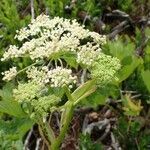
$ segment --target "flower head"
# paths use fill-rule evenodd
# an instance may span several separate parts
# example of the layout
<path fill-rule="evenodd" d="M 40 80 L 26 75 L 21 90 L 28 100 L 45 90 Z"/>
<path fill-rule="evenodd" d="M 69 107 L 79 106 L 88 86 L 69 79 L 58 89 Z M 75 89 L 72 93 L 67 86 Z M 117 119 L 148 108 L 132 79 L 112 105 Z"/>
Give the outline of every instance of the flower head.
<path fill-rule="evenodd" d="M 90 43 L 86 43 L 88 44 L 79 47 L 79 52 L 77 54 L 77 62 L 87 67 L 88 69 L 88 67 L 92 67 L 94 63 L 97 59 L 97 57 L 99 54 L 101 50 L 102 49 L 98 46 L 100 45 L 94 45 L 94 46 Z"/>
<path fill-rule="evenodd" d="M 80 41 L 90 37 L 93 39 L 92 43 L 96 45 L 96 44 L 100 46 L 106 42 L 106 36 L 102 36 L 97 33 L 84 29 L 84 26 L 81 26 L 76 20 L 72 20 L 56 17 L 52 19 L 49 19 L 49 17 L 43 14 L 42 14 L 32 21 L 28 26 L 23 28 L 18 31 L 15 37 L 17 39 L 21 42 L 24 41 L 24 43 L 22 43 L 21 47 L 14 46 L 10 46 L 10 47 L 4 54 L 2 60 L 5 60 L 10 58 L 12 59 L 14 58 L 28 56 L 33 60 L 39 59 L 50 58 L 52 55 L 64 52 L 66 53 L 70 52 L 74 52 L 77 53 L 78 49 L 81 45 Z"/>
<path fill-rule="evenodd" d="M 116 78 L 115 73 L 116 75 L 116 73 L 120 68 L 121 67 L 119 59 L 106 55 L 102 53 L 98 56 L 98 59 L 94 64 L 93 68 L 89 71 L 91 71 L 91 78 L 92 78 L 96 79 L 98 84 L 101 85 L 108 83 L 112 80 Z"/>
<path fill-rule="evenodd" d="M 76 78 L 77 78 L 76 76 L 72 76 L 72 71 L 73 70 L 64 68 L 58 67 L 55 69 L 53 69 L 48 72 L 48 76 L 50 79 L 51 87 L 62 87 L 66 85 L 70 87 L 68 88 L 72 88 L 72 84 L 76 83 Z"/>
<path fill-rule="evenodd" d="M 49 109 L 54 105 L 57 100 L 57 104 L 61 98 L 56 94 L 57 88 L 63 91 L 62 88 L 66 85 L 70 90 L 79 85 L 75 84 L 80 80 L 80 70 L 87 69 L 89 74 L 90 79 L 95 79 L 99 85 L 103 84 L 110 81 L 114 78 L 115 74 L 120 67 L 119 59 L 103 54 L 100 46 L 106 43 L 106 36 L 97 34 L 99 33 L 91 32 L 86 29 L 75 20 L 71 20 L 58 17 L 51 19 L 46 15 L 42 14 L 32 21 L 28 26 L 23 28 L 18 31 L 15 37 L 19 41 L 19 46 L 14 45 L 9 47 L 8 51 L 5 51 L 3 56 L 2 61 L 10 59 L 14 59 L 20 61 L 20 57 L 30 60 L 31 64 L 27 66 L 22 70 L 20 70 L 18 65 L 18 73 L 15 66 L 2 74 L 4 75 L 3 80 L 9 81 L 21 72 L 26 71 L 26 77 L 23 83 L 18 80 L 18 86 L 13 92 L 14 98 L 20 102 L 25 102 L 29 103 L 33 108 L 33 110 L 41 114 L 46 114 Z M 77 68 L 73 71 L 72 64 L 76 64 Z M 78 68 L 79 75 L 76 74 Z"/>
<path fill-rule="evenodd" d="M 30 101 L 41 96 L 43 91 L 47 89 L 43 88 L 43 86 L 35 83 L 33 82 L 29 82 L 27 83 L 19 83 L 18 88 L 13 90 L 13 95 L 15 99 L 16 100 L 20 102 L 25 102 L 23 101 L 27 102 L 31 102 Z"/>

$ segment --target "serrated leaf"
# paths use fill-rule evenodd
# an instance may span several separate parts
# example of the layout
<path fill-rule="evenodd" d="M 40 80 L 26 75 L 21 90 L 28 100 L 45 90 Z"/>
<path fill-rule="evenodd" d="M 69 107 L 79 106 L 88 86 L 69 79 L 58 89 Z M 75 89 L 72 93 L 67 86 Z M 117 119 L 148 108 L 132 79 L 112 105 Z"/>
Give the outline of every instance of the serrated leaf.
<path fill-rule="evenodd" d="M 0 101 L 0 112 L 8 114 L 13 116 L 20 117 L 21 117 L 21 118 L 26 116 L 26 115 L 23 111 L 20 105 L 16 102 L 12 100 L 10 101 L 2 101 L 4 100 Z"/>
<path fill-rule="evenodd" d="M 28 118 L 13 118 L 12 120 L 8 121 L 0 120 L 0 130 L 2 133 L 6 133 L 4 135 L 6 139 L 15 140 L 22 139 L 22 138 L 31 127 L 33 126 L 34 122 Z"/>
<path fill-rule="evenodd" d="M 112 42 L 108 42 L 107 45 L 108 50 L 109 48 L 109 52 L 112 56 L 117 57 L 121 62 L 125 57 L 130 56 L 132 55 L 135 48 L 135 44 L 128 40 L 128 44 L 124 43 L 122 39 L 121 38 L 116 41 Z"/>

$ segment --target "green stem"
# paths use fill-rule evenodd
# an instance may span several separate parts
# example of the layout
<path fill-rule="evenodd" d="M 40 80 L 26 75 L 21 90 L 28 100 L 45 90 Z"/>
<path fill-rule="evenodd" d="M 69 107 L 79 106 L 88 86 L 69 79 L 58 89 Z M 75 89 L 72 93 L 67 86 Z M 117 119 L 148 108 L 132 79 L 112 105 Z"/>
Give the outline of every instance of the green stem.
<path fill-rule="evenodd" d="M 65 120 L 61 129 L 60 132 L 59 136 L 55 139 L 54 143 L 51 144 L 51 150 L 58 150 L 62 142 L 65 137 L 66 134 L 69 127 L 69 125 L 71 121 L 73 115 L 74 105 L 73 107 L 73 102 L 69 102 L 65 111 L 66 111 L 65 116 Z"/>
<path fill-rule="evenodd" d="M 43 63 L 43 61 L 39 61 L 37 62 L 36 62 L 28 66 L 17 72 L 17 75 L 21 73 L 22 72 L 23 72 L 29 68 L 37 64 L 39 64 Z"/>
<path fill-rule="evenodd" d="M 49 148 L 50 147 L 50 143 L 49 142 L 46 138 L 42 130 L 44 129 L 39 125 L 38 128 L 39 128 L 39 132 L 44 142 L 47 146 Z"/>
<path fill-rule="evenodd" d="M 51 150 L 58 150 L 61 144 L 64 139 L 66 134 L 69 127 L 69 125 L 71 121 L 73 115 L 74 107 L 74 102 L 70 92 L 68 88 L 66 86 L 64 87 L 65 89 L 66 95 L 69 101 L 68 102 L 66 105 L 66 109 L 63 111 L 65 111 L 64 113 L 66 114 L 62 115 L 64 117 L 64 121 L 62 123 L 59 136 L 55 139 L 54 143 L 51 144 Z"/>
<path fill-rule="evenodd" d="M 49 143 L 49 145 L 53 143 L 55 141 L 55 137 L 54 133 L 52 129 L 47 122 L 43 123 L 42 121 L 39 121 L 39 125 L 41 126 L 42 130 L 43 131 L 45 136 L 47 139 Z"/>
<path fill-rule="evenodd" d="M 64 89 L 67 97 L 69 101 L 74 101 L 72 96 L 67 86 L 64 86 Z"/>
<path fill-rule="evenodd" d="M 55 140 L 55 135 L 52 129 L 47 122 L 45 124 L 45 128 L 48 138 L 52 144 Z"/>

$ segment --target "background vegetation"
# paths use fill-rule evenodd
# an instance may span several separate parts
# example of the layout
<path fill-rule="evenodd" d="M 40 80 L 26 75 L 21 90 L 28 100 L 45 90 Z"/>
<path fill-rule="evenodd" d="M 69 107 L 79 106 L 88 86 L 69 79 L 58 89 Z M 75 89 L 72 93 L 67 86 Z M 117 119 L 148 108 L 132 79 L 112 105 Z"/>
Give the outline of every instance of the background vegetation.
<path fill-rule="evenodd" d="M 70 150 L 75 149 L 88 150 L 111 149 L 146 150 L 150 149 L 150 78 L 150 0 L 106 0 L 58 0 L 35 0 L 31 1 L 25 0 L 0 0 L 0 57 L 10 44 L 16 44 L 14 40 L 14 36 L 17 30 L 26 25 L 30 22 L 31 18 L 43 13 L 50 15 L 50 17 L 58 16 L 72 19 L 75 18 L 82 24 L 91 30 L 107 35 L 108 41 L 103 47 L 104 52 L 120 59 L 122 67 L 118 74 L 119 81 L 110 85 L 106 88 L 100 89 L 85 100 L 80 103 L 78 108 L 74 113 L 74 117 L 71 124 L 70 131 L 60 149 Z M 0 75 L 0 129 L 0 149 L 5 150 L 13 149 L 20 150 L 24 147 L 26 149 L 34 149 L 38 147 L 37 142 L 40 137 L 36 124 L 33 128 L 33 123 L 21 110 L 21 106 L 14 102 L 13 102 L 11 93 L 14 83 L 9 83 L 5 84 L 2 80 L 2 76 Z M 0 62 L 0 73 L 12 66 L 12 62 L 10 61 L 7 63 Z M 18 66 L 23 67 L 27 62 L 23 60 Z M 88 135 L 84 132 L 89 129 Z"/>

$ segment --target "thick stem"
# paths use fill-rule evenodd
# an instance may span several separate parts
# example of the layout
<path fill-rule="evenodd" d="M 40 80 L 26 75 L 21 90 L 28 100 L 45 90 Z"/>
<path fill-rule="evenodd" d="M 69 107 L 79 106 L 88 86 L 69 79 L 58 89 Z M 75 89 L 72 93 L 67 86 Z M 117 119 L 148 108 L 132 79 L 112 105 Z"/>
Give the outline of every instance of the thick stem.
<path fill-rule="evenodd" d="M 40 124 L 42 125 L 42 129 L 45 131 L 47 139 L 48 139 L 48 143 L 49 143 L 52 145 L 47 148 L 50 150 L 58 150 L 61 144 L 64 139 L 66 134 L 69 127 L 69 125 L 71 121 L 73 115 L 74 107 L 74 101 L 72 96 L 68 88 L 66 86 L 64 87 L 66 95 L 68 99 L 68 103 L 67 101 L 65 109 L 64 112 L 65 113 L 61 116 L 64 117 L 64 118 L 61 124 L 60 133 L 58 137 L 56 139 L 55 136 L 52 129 L 51 129 L 49 125 L 42 122 Z"/>
<path fill-rule="evenodd" d="M 42 130 L 43 129 L 39 124 L 38 128 L 39 126 L 39 132 L 42 138 L 44 143 L 46 144 L 48 148 L 50 147 L 50 143 L 49 142 L 46 138 Z"/>
<path fill-rule="evenodd" d="M 55 135 L 52 128 L 51 128 L 47 122 L 45 122 L 45 128 L 47 135 L 48 138 L 51 143 L 53 143 L 55 140 Z"/>
<path fill-rule="evenodd" d="M 43 123 L 42 121 L 39 121 L 39 127 L 42 127 L 40 128 L 39 129 L 40 133 L 45 140 L 48 147 L 50 150 L 50 144 L 51 144 L 55 141 L 55 137 L 54 133 L 52 129 L 47 122 Z M 45 134 L 42 134 L 43 133 Z"/>
<path fill-rule="evenodd" d="M 69 125 L 71 121 L 73 115 L 74 105 L 73 107 L 73 102 L 70 101 L 68 105 L 67 106 L 66 110 L 64 111 L 66 111 L 65 116 L 65 120 L 61 129 L 60 132 L 59 136 L 55 139 L 54 143 L 51 144 L 51 150 L 58 150 L 62 142 L 65 137 L 66 134 L 69 127 Z"/>

